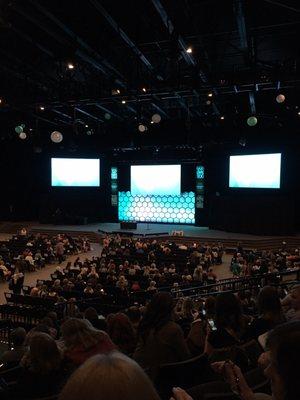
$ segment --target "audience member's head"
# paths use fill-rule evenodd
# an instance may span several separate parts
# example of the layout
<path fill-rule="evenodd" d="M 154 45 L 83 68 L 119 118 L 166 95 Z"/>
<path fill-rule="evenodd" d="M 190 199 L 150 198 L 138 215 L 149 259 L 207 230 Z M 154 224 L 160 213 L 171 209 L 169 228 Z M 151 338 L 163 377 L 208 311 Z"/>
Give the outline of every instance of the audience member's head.
<path fill-rule="evenodd" d="M 264 286 L 259 293 L 257 302 L 258 304 L 258 310 L 260 314 L 259 315 L 272 317 L 272 316 L 280 318 L 280 317 L 282 313 L 281 304 L 277 289 L 275 287 L 269 286 Z"/>
<path fill-rule="evenodd" d="M 193 318 L 194 303 L 192 299 L 190 298 L 185 298 L 182 305 L 182 314 L 183 318 Z"/>
<path fill-rule="evenodd" d="M 40 332 L 33 334 L 29 341 L 29 352 L 28 356 L 30 361 L 30 367 L 32 370 L 41 374 L 47 374 L 58 369 L 60 367 L 61 359 L 60 353 L 57 347 L 55 340 L 49 335 L 45 333 Z"/>
<path fill-rule="evenodd" d="M 135 346 L 135 333 L 131 322 L 127 315 L 122 313 L 118 313 L 110 316 L 108 320 L 108 333 L 113 342 L 118 346 L 121 351 L 127 354 L 133 353 Z"/>
<path fill-rule="evenodd" d="M 91 348 L 97 344 L 102 338 L 108 336 L 103 332 L 95 329 L 89 321 L 85 319 L 69 318 L 62 324 L 61 328 L 61 332 L 65 345 L 67 349 L 73 349 L 79 346 L 85 349 Z"/>
<path fill-rule="evenodd" d="M 212 317 L 215 315 L 216 309 L 216 298 L 212 296 L 210 296 L 206 298 L 204 305 L 204 309 L 208 318 Z"/>
<path fill-rule="evenodd" d="M 12 332 L 10 336 L 11 341 L 14 346 L 15 347 L 22 346 L 24 343 L 26 336 L 26 331 L 24 328 L 20 327 L 19 327 L 12 331 Z"/>
<path fill-rule="evenodd" d="M 223 328 L 229 328 L 237 332 L 241 329 L 241 317 L 242 315 L 240 302 L 234 294 L 230 293 L 223 293 L 217 296 L 216 305 L 216 324 L 218 329 Z"/>
<path fill-rule="evenodd" d="M 127 311 L 127 315 L 132 323 L 132 324 L 136 325 L 139 324 L 141 317 L 141 312 L 139 307 L 137 306 L 130 306 Z"/>
<path fill-rule="evenodd" d="M 91 358 L 84 363 L 71 377 L 62 391 L 59 400 L 80 400 L 84 398 L 91 400 L 107 399 L 114 400 L 159 400 L 159 397 L 150 380 L 138 364 L 121 353 L 115 352 L 108 355 L 98 355 Z"/>
<path fill-rule="evenodd" d="M 84 312 L 84 318 L 90 322 L 93 326 L 94 328 L 99 329 L 105 331 L 107 331 L 107 323 L 105 319 L 106 318 L 101 317 L 100 319 L 96 309 L 93 307 L 88 307 Z"/>
<path fill-rule="evenodd" d="M 165 292 L 161 292 L 154 295 L 148 305 L 139 326 L 139 335 L 145 340 L 152 329 L 156 331 L 160 330 L 164 325 L 172 319 L 172 315 L 174 306 L 173 298 L 170 293 Z"/>
<path fill-rule="evenodd" d="M 270 351 L 270 365 L 266 368 L 265 373 L 271 380 L 272 391 L 273 395 L 276 400 L 300 400 L 299 370 L 300 350 L 300 321 L 295 321 L 278 326 L 269 334 L 267 342 L 267 347 Z"/>

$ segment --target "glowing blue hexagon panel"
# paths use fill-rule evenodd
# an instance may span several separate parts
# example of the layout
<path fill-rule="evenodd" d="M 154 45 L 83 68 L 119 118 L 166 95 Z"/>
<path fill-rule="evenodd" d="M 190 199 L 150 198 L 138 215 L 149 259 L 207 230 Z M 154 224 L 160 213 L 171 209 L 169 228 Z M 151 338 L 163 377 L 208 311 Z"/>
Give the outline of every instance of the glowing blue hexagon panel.
<path fill-rule="evenodd" d="M 159 195 L 133 195 L 129 192 L 119 192 L 118 216 L 120 221 L 154 222 L 167 222 L 193 224 L 195 223 L 195 192 L 187 192 L 180 195 L 169 196 Z"/>

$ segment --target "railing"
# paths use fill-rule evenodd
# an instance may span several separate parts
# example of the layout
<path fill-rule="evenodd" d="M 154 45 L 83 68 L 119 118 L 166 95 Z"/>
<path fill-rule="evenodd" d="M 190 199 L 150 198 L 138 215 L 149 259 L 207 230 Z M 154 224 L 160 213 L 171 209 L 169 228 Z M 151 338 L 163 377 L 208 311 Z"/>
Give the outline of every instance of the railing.
<path fill-rule="evenodd" d="M 243 290 L 251 290 L 254 286 L 259 288 L 267 285 L 278 284 L 282 284 L 295 283 L 300 280 L 300 268 L 297 269 L 281 272 L 263 274 L 250 277 L 237 278 L 225 279 L 221 280 L 214 284 L 195 286 L 175 290 L 171 287 L 162 288 L 159 290 L 171 291 L 175 297 L 181 296 L 188 297 L 193 296 L 193 297 L 207 294 L 218 293 L 226 291 L 235 292 Z"/>

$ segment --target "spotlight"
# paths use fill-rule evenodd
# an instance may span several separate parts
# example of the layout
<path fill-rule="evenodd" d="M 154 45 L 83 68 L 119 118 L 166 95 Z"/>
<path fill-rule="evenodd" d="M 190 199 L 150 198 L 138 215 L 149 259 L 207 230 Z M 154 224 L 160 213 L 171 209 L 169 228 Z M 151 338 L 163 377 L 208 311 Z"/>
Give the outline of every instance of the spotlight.
<path fill-rule="evenodd" d="M 88 125 L 86 123 L 85 128 L 88 128 Z"/>
<path fill-rule="evenodd" d="M 209 92 L 208 95 L 208 97 L 213 97 L 213 93 L 211 92 Z"/>
<path fill-rule="evenodd" d="M 40 106 L 39 108 L 42 112 L 43 110 L 44 112 L 45 108 L 44 106 Z"/>
<path fill-rule="evenodd" d="M 4 103 L 3 102 L 3 99 L 1 97 L 0 99 L 0 104 Z"/>
<path fill-rule="evenodd" d="M 159 123 L 161 120 L 161 118 L 160 114 L 156 114 L 158 113 L 154 114 L 153 113 L 151 120 L 155 123 Z"/>
<path fill-rule="evenodd" d="M 279 103 L 283 103 L 285 100 L 285 96 L 282 94 L 278 94 L 276 97 L 276 102 Z"/>
<path fill-rule="evenodd" d="M 126 101 L 124 100 L 122 100 L 122 104 L 126 104 Z"/>
<path fill-rule="evenodd" d="M 300 112 L 299 110 L 297 114 L 300 116 Z"/>
<path fill-rule="evenodd" d="M 154 121 L 151 120 L 150 123 L 153 124 L 154 124 Z"/>
<path fill-rule="evenodd" d="M 119 95 L 121 93 L 120 90 L 121 89 L 112 89 L 111 93 L 113 94 L 111 95 Z"/>
<path fill-rule="evenodd" d="M 186 50 L 187 53 L 191 54 L 193 50 L 192 51 L 192 47 L 188 47 Z"/>
<path fill-rule="evenodd" d="M 250 116 L 249 118 L 248 116 L 247 123 L 250 127 L 251 125 L 251 127 L 256 125 L 258 121 L 256 117 L 254 116 Z"/>
<path fill-rule="evenodd" d="M 50 139 L 51 137 L 52 142 L 56 143 L 60 143 L 63 139 L 63 135 L 59 132 L 57 131 L 53 131 L 51 134 Z"/>
<path fill-rule="evenodd" d="M 220 119 L 223 120 L 226 118 L 223 116 L 221 116 Z"/>
<path fill-rule="evenodd" d="M 19 133 L 19 138 L 23 140 L 25 140 L 27 137 L 26 133 L 22 131 L 22 132 Z"/>
<path fill-rule="evenodd" d="M 68 63 L 67 65 L 68 69 L 72 70 L 72 69 L 76 68 L 75 67 L 73 63 Z"/>
<path fill-rule="evenodd" d="M 144 87 L 143 86 L 142 90 L 145 94 L 147 91 L 148 90 Z"/>

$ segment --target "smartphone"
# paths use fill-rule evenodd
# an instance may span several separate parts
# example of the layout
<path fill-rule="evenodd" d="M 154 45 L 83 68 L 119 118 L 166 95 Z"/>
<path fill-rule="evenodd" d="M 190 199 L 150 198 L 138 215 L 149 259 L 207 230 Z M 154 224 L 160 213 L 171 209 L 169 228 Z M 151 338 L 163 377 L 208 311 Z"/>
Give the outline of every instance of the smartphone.
<path fill-rule="evenodd" d="M 213 331 L 215 331 L 217 328 L 216 327 L 213 319 L 208 319 L 208 323 L 210 327 L 212 330 Z"/>

